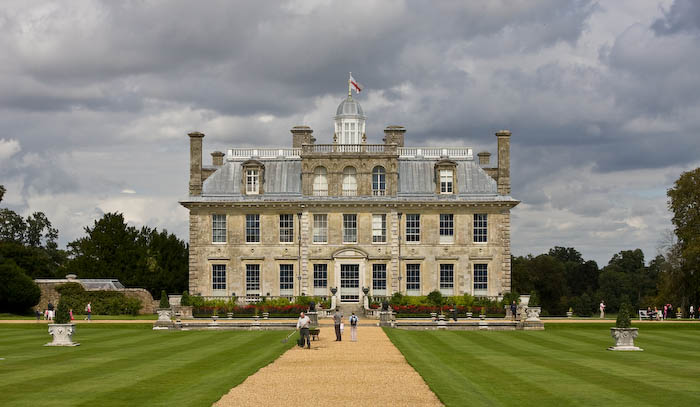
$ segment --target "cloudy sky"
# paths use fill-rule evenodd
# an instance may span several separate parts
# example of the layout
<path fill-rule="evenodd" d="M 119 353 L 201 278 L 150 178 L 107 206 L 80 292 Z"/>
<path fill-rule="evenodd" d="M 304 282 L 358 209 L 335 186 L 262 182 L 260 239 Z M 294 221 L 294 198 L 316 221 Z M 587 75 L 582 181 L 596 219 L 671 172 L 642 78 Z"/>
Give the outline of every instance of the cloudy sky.
<path fill-rule="evenodd" d="M 176 203 L 188 193 L 188 131 L 205 132 L 205 161 L 213 150 L 254 145 L 290 146 L 292 125 L 311 125 L 318 142 L 330 142 L 334 110 L 346 93 L 348 70 L 367 88 L 357 97 L 368 116 L 368 142 L 380 142 L 385 125 L 406 125 L 408 145 L 458 145 L 495 152 L 495 131 L 505 128 L 512 130 L 512 195 L 523 201 L 513 212 L 513 254 L 543 253 L 555 245 L 572 246 L 603 265 L 619 250 L 642 248 L 650 260 L 671 225 L 665 193 L 681 172 L 700 166 L 700 2 L 691 0 L 537 1 L 454 1 L 430 2 L 389 0 L 341 2 L 319 0 L 282 2 L 104 1 L 45 2 L 20 0 L 4 1 L 0 13 L 0 182 L 9 190 L 2 204 L 27 215 L 42 210 L 59 229 L 61 246 L 83 234 L 82 228 L 109 211 L 122 211 L 131 224 L 156 226 L 187 238 L 187 211 Z"/>

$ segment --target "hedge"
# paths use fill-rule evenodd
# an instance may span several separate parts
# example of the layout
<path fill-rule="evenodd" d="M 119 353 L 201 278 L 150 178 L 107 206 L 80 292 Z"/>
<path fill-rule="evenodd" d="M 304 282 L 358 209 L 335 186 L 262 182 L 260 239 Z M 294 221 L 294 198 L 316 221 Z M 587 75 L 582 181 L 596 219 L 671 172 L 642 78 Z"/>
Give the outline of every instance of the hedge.
<path fill-rule="evenodd" d="M 137 315 L 142 307 L 141 300 L 134 298 L 128 297 L 123 293 L 116 291 L 87 291 L 78 283 L 66 283 L 56 287 L 56 291 L 61 295 L 60 301 L 66 303 L 69 308 L 74 310 L 74 314 L 79 313 L 84 311 L 88 302 L 91 303 L 92 314 L 99 315 Z"/>

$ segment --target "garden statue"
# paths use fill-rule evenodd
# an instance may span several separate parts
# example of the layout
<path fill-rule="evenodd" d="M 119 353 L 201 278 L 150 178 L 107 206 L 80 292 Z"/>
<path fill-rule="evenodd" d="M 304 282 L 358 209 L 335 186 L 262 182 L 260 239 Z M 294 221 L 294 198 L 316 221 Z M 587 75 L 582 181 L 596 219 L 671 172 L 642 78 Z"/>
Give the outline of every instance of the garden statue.
<path fill-rule="evenodd" d="M 314 301 L 310 301 L 309 304 L 309 312 L 315 312 L 316 310 L 316 305 Z"/>
<path fill-rule="evenodd" d="M 385 299 L 382 303 L 382 311 L 388 311 L 389 307 L 389 302 Z"/>

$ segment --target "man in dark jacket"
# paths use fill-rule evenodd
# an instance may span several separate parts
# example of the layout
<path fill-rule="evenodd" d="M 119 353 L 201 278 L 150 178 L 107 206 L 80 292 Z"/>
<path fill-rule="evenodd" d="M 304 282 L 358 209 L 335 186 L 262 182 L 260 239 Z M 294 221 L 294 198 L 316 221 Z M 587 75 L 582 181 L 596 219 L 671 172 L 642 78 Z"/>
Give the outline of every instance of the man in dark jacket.
<path fill-rule="evenodd" d="M 336 341 L 341 341 L 341 325 L 343 316 L 340 312 L 337 308 L 333 316 L 335 330 L 336 336 Z"/>

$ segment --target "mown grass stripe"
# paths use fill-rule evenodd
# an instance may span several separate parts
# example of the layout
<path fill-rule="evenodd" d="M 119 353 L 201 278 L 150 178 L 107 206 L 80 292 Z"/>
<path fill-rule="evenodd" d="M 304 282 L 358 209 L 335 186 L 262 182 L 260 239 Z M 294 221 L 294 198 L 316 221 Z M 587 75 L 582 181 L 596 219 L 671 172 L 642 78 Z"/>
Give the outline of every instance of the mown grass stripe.
<path fill-rule="evenodd" d="M 649 376 L 648 372 L 638 370 L 631 373 L 632 366 L 617 366 L 613 363 L 607 363 L 603 366 L 591 362 L 592 358 L 575 359 L 571 358 L 562 359 L 549 357 L 541 358 L 543 348 L 548 352 L 548 356 L 562 354 L 558 349 L 552 352 L 552 348 L 533 341 L 524 341 L 516 337 L 514 341 L 506 342 L 500 337 L 495 336 L 489 346 L 505 348 L 509 343 L 511 347 L 519 346 L 518 352 L 529 355 L 534 363 L 545 365 L 556 371 L 572 375 L 582 371 L 588 371 L 594 373 L 593 375 L 577 375 L 583 380 L 595 385 L 617 392 L 622 396 L 631 396 L 640 402 L 647 403 L 651 401 L 662 403 L 667 397 L 672 396 L 677 400 L 681 400 L 688 405 L 700 405 L 700 399 L 685 392 L 676 391 L 672 380 L 655 376 L 653 381 L 643 379 Z M 629 358 L 642 357 L 639 353 L 633 354 L 627 353 Z M 669 386 L 659 386 L 658 381 L 669 382 Z M 603 349 L 591 351 L 592 356 L 597 352 L 608 352 Z M 621 353 L 610 353 L 611 358 Z M 627 390 L 631 388 L 635 389 L 634 393 Z M 534 347 L 540 348 L 535 351 Z"/>

